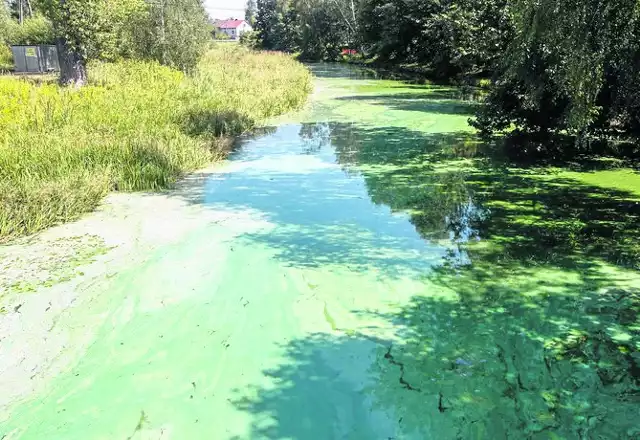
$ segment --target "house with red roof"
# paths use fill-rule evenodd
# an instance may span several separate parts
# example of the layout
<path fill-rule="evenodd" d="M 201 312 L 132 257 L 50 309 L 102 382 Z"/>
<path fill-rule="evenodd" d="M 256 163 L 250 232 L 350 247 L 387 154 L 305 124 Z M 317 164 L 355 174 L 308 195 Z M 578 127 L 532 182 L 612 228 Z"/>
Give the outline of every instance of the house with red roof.
<path fill-rule="evenodd" d="M 231 39 L 235 40 L 239 39 L 242 34 L 253 30 L 250 24 L 244 20 L 234 19 L 228 19 L 226 20 L 217 20 L 214 24 L 217 33 L 222 33 L 227 35 Z"/>

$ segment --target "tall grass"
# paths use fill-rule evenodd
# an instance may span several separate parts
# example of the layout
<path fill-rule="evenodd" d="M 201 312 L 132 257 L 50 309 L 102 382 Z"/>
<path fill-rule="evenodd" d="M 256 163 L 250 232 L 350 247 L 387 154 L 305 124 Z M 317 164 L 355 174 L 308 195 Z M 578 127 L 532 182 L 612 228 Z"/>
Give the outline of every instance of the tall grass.
<path fill-rule="evenodd" d="M 223 156 L 220 139 L 246 131 L 265 119 L 302 105 L 311 89 L 309 72 L 302 66 L 285 55 L 257 53 L 236 46 L 215 48 L 205 56 L 192 76 L 153 63 L 125 62 L 114 64 L 96 64 L 90 67 L 90 85 L 79 90 L 63 89 L 52 83 L 36 84 L 9 77 L 0 77 L 0 241 L 35 232 L 54 224 L 70 220 L 94 208 L 109 191 L 156 190 L 168 187 L 181 176 Z"/>

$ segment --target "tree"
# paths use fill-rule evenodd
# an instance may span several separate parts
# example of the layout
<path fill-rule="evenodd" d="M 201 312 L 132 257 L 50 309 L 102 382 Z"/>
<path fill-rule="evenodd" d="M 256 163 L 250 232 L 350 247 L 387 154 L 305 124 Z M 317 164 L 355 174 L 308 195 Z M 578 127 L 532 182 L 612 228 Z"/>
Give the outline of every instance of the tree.
<path fill-rule="evenodd" d="M 640 4 L 635 0 L 518 0 L 513 6 L 516 34 L 513 42 L 502 59 L 502 65 L 486 108 L 473 123 L 487 133 L 505 130 L 514 125 L 519 132 L 544 134 L 567 133 L 583 141 L 590 136 L 618 131 L 639 132 L 640 88 L 637 81 L 640 67 Z"/>
<path fill-rule="evenodd" d="M 509 2 L 505 0 L 452 0 L 448 1 L 426 0 L 365 0 L 362 4 L 360 15 L 362 42 L 368 52 L 386 63 L 413 63 L 432 68 L 434 75 L 447 78 L 462 74 L 490 72 L 510 41 L 513 27 L 509 15 Z"/>
<path fill-rule="evenodd" d="M 290 0 L 257 0 L 257 13 L 256 17 L 255 28 L 258 33 L 263 48 L 271 50 L 294 51 L 298 50 L 298 44 L 299 40 L 298 35 L 299 27 L 297 24 L 297 11 Z"/>
<path fill-rule="evenodd" d="M 246 8 L 245 13 L 245 20 L 252 26 L 256 25 L 255 24 L 257 11 L 257 5 L 256 0 L 247 0 Z"/>
<path fill-rule="evenodd" d="M 258 4 L 258 18 L 256 27 L 260 30 L 264 48 L 300 51 L 303 57 L 314 59 L 335 59 L 339 49 L 345 47 L 357 48 L 382 62 L 390 64 L 413 63 L 432 68 L 434 74 L 446 78 L 469 73 L 481 74 L 492 70 L 496 61 L 505 50 L 513 29 L 509 14 L 509 1 L 503 0 L 260 0 Z"/>
<path fill-rule="evenodd" d="M 130 49 L 133 44 L 132 29 L 146 10 L 145 0 L 41 0 L 39 4 L 45 14 L 52 22 L 61 68 L 60 82 L 65 85 L 73 85 L 79 88 L 86 83 L 87 77 L 86 68 L 88 60 L 95 59 L 115 60 Z"/>
<path fill-rule="evenodd" d="M 34 8 L 31 0 L 8 0 L 7 3 L 13 17 L 21 24 L 28 18 L 33 16 L 34 12 Z"/>
<path fill-rule="evenodd" d="M 61 67 L 60 80 L 62 84 L 81 86 L 86 82 L 86 68 L 88 60 L 97 59 L 112 61 L 122 58 L 154 59 L 164 64 L 185 70 L 193 68 L 210 40 L 206 15 L 201 0 L 41 0 L 40 5 L 53 24 Z"/>
<path fill-rule="evenodd" d="M 208 17 L 201 0 L 156 0 L 149 3 L 149 12 L 146 20 L 138 26 L 139 39 L 138 50 L 143 58 L 150 58 L 170 66 L 185 71 L 193 69 L 211 40 Z"/>
<path fill-rule="evenodd" d="M 46 0 L 42 2 L 45 13 L 53 24 L 61 69 L 60 82 L 65 85 L 74 85 L 79 87 L 85 84 L 87 79 L 86 66 L 90 53 L 94 51 L 101 28 L 100 2 L 106 0 Z"/>
<path fill-rule="evenodd" d="M 24 16 L 21 23 L 18 16 L 11 13 L 12 9 L 15 9 L 15 2 L 13 3 L 0 3 L 0 44 L 49 44 L 54 42 L 53 31 L 50 23 L 37 9 L 29 8 L 30 12 L 28 16 Z"/>

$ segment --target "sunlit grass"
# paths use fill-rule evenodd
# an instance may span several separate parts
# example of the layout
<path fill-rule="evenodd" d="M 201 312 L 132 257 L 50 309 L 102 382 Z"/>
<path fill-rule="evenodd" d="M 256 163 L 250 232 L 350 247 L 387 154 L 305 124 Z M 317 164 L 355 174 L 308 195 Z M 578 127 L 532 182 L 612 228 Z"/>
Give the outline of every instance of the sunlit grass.
<path fill-rule="evenodd" d="M 197 169 L 223 156 L 221 138 L 240 134 L 267 118 L 300 106 L 310 91 L 310 75 L 303 66 L 284 55 L 256 53 L 237 47 L 216 48 L 205 56 L 194 74 L 188 77 L 179 72 L 153 63 L 131 62 L 92 65 L 90 69 L 90 85 L 80 90 L 63 89 L 52 83 L 35 83 L 9 77 L 0 77 L 0 225 L 0 240 L 35 232 L 54 224 L 76 218 L 79 214 L 92 210 L 110 190 L 156 190 L 168 187 L 185 173 Z"/>

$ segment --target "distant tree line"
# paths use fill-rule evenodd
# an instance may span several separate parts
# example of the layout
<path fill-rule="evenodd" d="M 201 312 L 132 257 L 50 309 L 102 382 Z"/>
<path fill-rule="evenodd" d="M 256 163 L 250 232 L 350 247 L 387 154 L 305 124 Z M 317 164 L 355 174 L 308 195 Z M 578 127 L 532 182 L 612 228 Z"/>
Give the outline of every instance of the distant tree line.
<path fill-rule="evenodd" d="M 80 85 L 85 84 L 87 62 L 95 59 L 109 61 L 121 59 L 149 59 L 186 71 L 193 68 L 211 40 L 208 18 L 201 0 L 9 0 L 0 5 L 0 43 L 15 44 L 56 43 L 61 61 L 61 83 Z"/>
<path fill-rule="evenodd" d="M 459 78 L 479 75 L 494 78 L 487 104 L 472 122 L 484 134 L 502 133 L 568 134 L 580 140 L 596 137 L 639 135 L 640 130 L 640 3 L 636 0 L 257 0 L 255 23 L 259 46 L 266 49 L 296 52 L 305 60 L 337 60 L 345 48 L 356 49 L 363 58 L 389 65 L 417 65 L 437 78 Z"/>

